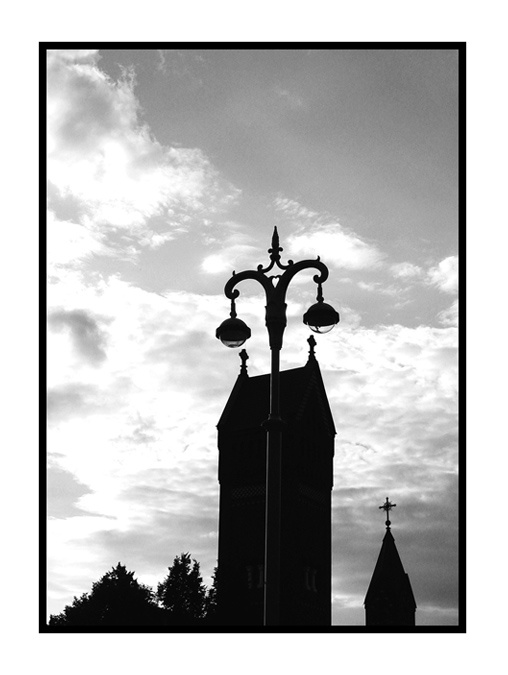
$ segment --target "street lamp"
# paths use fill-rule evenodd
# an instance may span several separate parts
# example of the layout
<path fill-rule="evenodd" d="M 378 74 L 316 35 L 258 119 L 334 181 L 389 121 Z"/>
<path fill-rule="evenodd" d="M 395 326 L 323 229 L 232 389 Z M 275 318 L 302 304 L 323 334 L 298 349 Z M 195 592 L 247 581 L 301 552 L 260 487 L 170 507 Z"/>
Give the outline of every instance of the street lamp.
<path fill-rule="evenodd" d="M 243 321 L 237 318 L 234 299 L 231 299 L 231 306 L 230 319 L 225 320 L 216 330 L 216 336 L 226 347 L 235 348 L 241 346 L 251 335 L 251 330 Z"/>
<path fill-rule="evenodd" d="M 280 490 L 282 431 L 283 422 L 280 416 L 280 352 L 283 341 L 283 335 L 287 322 L 285 297 L 290 281 L 301 270 L 313 268 L 320 272 L 312 278 L 318 286 L 317 301 L 304 315 L 303 320 L 315 333 L 326 333 L 339 322 L 339 314 L 323 300 L 322 285 L 329 276 L 328 268 L 318 259 L 295 262 L 291 260 L 285 265 L 280 262 L 281 247 L 276 226 L 272 238 L 272 246 L 268 251 L 271 263 L 265 268 L 260 264 L 257 269 L 234 273 L 225 286 L 224 293 L 231 301 L 230 318 L 225 320 L 216 330 L 216 337 L 228 347 L 240 347 L 251 335 L 250 328 L 237 317 L 235 301 L 241 293 L 234 286 L 247 279 L 257 280 L 265 290 L 267 304 L 265 318 L 271 351 L 270 406 L 269 418 L 262 424 L 267 431 L 265 536 L 264 595 L 264 625 L 280 625 Z M 276 266 L 284 272 L 278 275 L 266 276 Z"/>
<path fill-rule="evenodd" d="M 326 333 L 332 330 L 335 325 L 339 322 L 339 314 L 328 304 L 323 301 L 322 289 L 321 282 L 318 282 L 318 291 L 317 298 L 318 302 L 311 306 L 308 311 L 304 314 L 303 319 L 304 324 L 308 325 L 315 333 Z"/>

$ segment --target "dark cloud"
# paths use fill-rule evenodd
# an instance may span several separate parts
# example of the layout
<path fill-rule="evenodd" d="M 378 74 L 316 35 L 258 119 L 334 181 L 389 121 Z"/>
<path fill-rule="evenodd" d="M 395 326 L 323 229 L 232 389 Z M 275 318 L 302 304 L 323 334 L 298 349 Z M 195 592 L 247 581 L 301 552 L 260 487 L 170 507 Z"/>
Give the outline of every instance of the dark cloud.
<path fill-rule="evenodd" d="M 138 413 L 137 413 L 135 426 L 129 434 L 120 435 L 113 440 L 120 443 L 125 442 L 133 443 L 137 445 L 143 445 L 157 441 L 159 436 L 159 432 L 157 422 L 152 418 L 148 419 L 143 417 Z"/>
<path fill-rule="evenodd" d="M 91 365 L 97 366 L 101 364 L 107 357 L 105 349 L 106 341 L 106 337 L 99 324 L 98 319 L 94 317 L 88 312 L 84 310 L 55 310 L 50 315 L 48 321 L 50 327 L 57 330 L 69 329 L 71 334 L 76 351 Z"/>
<path fill-rule="evenodd" d="M 79 199 L 70 192 L 60 190 L 55 184 L 48 180 L 47 193 L 48 208 L 54 213 L 56 218 L 60 221 L 80 222 L 83 216 L 88 213 L 90 209 L 86 207 L 83 201 Z"/>
<path fill-rule="evenodd" d="M 47 403 L 48 419 L 51 421 L 58 421 L 72 414 L 73 417 L 87 414 L 96 410 L 98 406 L 97 398 L 99 391 L 96 386 L 78 383 L 70 383 L 62 386 L 55 387 L 49 390 L 47 396 Z"/>
<path fill-rule="evenodd" d="M 83 511 L 76 507 L 76 503 L 80 497 L 90 492 L 87 486 L 80 482 L 69 472 L 57 467 L 49 467 L 47 473 L 47 517 L 65 518 L 79 515 L 83 515 Z"/>
<path fill-rule="evenodd" d="M 120 406 L 128 399 L 132 390 L 132 381 L 127 377 L 122 376 L 112 380 L 109 386 L 103 387 L 77 382 L 73 382 L 53 387 L 48 390 L 47 401 L 48 418 L 50 422 L 58 422 L 72 417 L 76 418 L 91 415 L 107 415 Z"/>

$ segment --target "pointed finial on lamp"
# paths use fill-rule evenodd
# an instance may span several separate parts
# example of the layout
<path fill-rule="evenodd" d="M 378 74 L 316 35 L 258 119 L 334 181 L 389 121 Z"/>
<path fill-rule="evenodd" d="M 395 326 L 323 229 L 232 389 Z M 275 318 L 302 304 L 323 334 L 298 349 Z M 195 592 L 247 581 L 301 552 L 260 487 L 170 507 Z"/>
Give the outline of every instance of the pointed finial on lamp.
<path fill-rule="evenodd" d="M 272 238 L 271 247 L 268 251 L 270 255 L 270 259 L 276 262 L 280 260 L 280 252 L 284 249 L 280 247 L 278 231 L 275 225 Z"/>

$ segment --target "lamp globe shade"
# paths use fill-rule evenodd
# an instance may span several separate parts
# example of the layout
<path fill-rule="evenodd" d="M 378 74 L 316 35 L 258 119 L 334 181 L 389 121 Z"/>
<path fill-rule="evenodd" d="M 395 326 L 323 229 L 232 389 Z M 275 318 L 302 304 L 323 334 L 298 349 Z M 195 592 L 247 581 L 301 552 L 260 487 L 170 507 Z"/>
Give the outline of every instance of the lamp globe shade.
<path fill-rule="evenodd" d="M 216 337 L 227 347 L 235 348 L 243 345 L 246 340 L 250 338 L 251 334 L 250 328 L 241 320 L 237 318 L 229 318 L 222 323 L 216 330 Z"/>
<path fill-rule="evenodd" d="M 340 318 L 339 313 L 332 307 L 328 304 L 323 302 L 317 302 L 316 304 L 312 305 L 304 315 L 303 320 L 304 324 L 308 325 L 311 330 L 317 333 L 327 333 L 339 322 Z"/>

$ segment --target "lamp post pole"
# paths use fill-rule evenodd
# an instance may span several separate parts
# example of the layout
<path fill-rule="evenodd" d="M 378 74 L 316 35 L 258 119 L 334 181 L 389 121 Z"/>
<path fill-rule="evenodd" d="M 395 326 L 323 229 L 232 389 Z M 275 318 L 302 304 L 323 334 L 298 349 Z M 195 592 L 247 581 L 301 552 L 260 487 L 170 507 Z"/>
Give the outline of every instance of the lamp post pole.
<path fill-rule="evenodd" d="M 314 268 L 320 273 L 312 278 L 318 285 L 318 303 L 312 306 L 303 319 L 315 332 L 328 332 L 339 320 L 339 314 L 323 301 L 321 284 L 328 278 L 328 269 L 319 259 L 302 261 L 295 263 L 290 259 L 286 265 L 280 263 L 280 253 L 283 249 L 279 245 L 278 228 L 274 228 L 271 247 L 268 251 L 271 261 L 268 267 L 258 266 L 256 270 L 249 270 L 233 275 L 225 285 L 224 293 L 231 301 L 231 319 L 226 320 L 217 330 L 216 335 L 227 346 L 238 347 L 250 336 L 250 329 L 236 315 L 235 301 L 241 293 L 234 287 L 243 280 L 250 279 L 258 281 L 264 288 L 267 300 L 265 317 L 271 352 L 270 399 L 269 418 L 262 424 L 267 433 L 266 472 L 264 588 L 264 626 L 280 626 L 281 494 L 281 463 L 283 422 L 280 415 L 280 356 L 287 319 L 285 296 L 291 279 L 301 270 Z M 276 266 L 284 272 L 278 275 L 266 276 Z"/>

